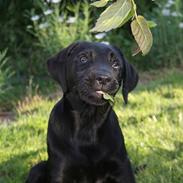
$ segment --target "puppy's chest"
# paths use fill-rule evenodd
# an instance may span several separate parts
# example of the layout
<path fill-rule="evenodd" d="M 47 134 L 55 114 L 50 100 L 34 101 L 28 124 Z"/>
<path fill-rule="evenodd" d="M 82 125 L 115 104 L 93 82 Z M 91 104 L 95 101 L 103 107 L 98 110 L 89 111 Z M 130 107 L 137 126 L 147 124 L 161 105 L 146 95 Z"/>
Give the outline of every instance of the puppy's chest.
<path fill-rule="evenodd" d="M 74 117 L 74 122 L 72 140 L 74 148 L 77 151 L 86 157 L 92 162 L 97 162 L 107 156 L 106 155 L 110 154 L 110 149 L 105 145 L 108 143 L 103 143 L 106 141 L 105 136 L 101 136 L 99 132 L 101 132 L 99 130 L 104 121 L 103 122 L 96 120 L 99 118 L 96 116 L 91 117 L 93 118 L 84 118 L 84 121 L 82 118 L 79 113 L 75 112 L 73 113 Z"/>
<path fill-rule="evenodd" d="M 94 157 L 103 156 L 104 148 L 101 144 L 100 142 L 101 140 L 98 135 L 99 129 L 99 125 L 100 121 L 97 121 L 95 117 L 96 116 L 94 116 L 90 118 L 85 117 L 84 120 L 80 114 L 76 112 L 74 112 L 74 123 L 73 138 L 72 136 L 73 145 L 77 151 L 78 151 L 92 160 L 93 158 Z"/>
<path fill-rule="evenodd" d="M 79 113 L 74 111 L 73 114 L 74 118 L 73 125 L 73 139 L 76 143 L 77 144 L 82 146 L 83 145 L 95 144 L 97 140 L 97 123 L 95 119 L 95 117 L 91 117 L 85 116 L 84 117 L 80 114 Z"/>

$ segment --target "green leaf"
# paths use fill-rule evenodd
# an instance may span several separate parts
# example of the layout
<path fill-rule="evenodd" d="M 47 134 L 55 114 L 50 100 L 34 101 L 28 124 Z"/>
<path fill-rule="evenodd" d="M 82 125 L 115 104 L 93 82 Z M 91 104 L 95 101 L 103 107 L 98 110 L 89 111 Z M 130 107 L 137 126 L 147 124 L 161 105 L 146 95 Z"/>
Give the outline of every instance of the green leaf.
<path fill-rule="evenodd" d="M 138 54 L 140 51 L 141 53 L 141 51 L 138 45 L 136 43 L 132 51 L 132 56 L 134 56 Z"/>
<path fill-rule="evenodd" d="M 101 0 L 91 3 L 92 6 L 99 7 L 103 7 L 107 4 L 109 0 Z"/>
<path fill-rule="evenodd" d="M 148 26 L 149 28 L 153 28 L 157 26 L 156 22 L 152 21 L 147 21 Z"/>
<path fill-rule="evenodd" d="M 103 97 L 106 101 L 107 99 L 112 106 L 114 103 L 114 97 L 106 93 L 103 93 Z"/>
<path fill-rule="evenodd" d="M 123 25 L 127 22 L 129 21 L 129 19 L 133 17 L 135 13 L 133 8 L 132 8 L 128 15 L 124 20 L 120 26 L 119 27 Z"/>
<path fill-rule="evenodd" d="M 143 16 L 137 16 L 135 20 L 132 21 L 131 26 L 132 32 L 135 39 L 139 47 L 142 52 L 143 55 L 145 55 L 149 52 L 151 48 L 153 43 L 153 39 L 152 34 L 148 26 L 147 22 Z"/>
<path fill-rule="evenodd" d="M 97 93 L 102 94 L 103 97 L 106 101 L 107 99 L 112 106 L 114 103 L 114 97 L 110 95 L 109 94 L 102 91 L 97 91 Z"/>
<path fill-rule="evenodd" d="M 94 28 L 90 31 L 93 32 L 101 32 L 105 31 L 106 32 L 112 29 L 114 29 L 118 27 L 123 25 L 128 20 L 133 16 L 132 9 L 132 5 L 131 0 L 118 0 L 112 4 L 102 13 L 98 19 L 96 24 Z"/>

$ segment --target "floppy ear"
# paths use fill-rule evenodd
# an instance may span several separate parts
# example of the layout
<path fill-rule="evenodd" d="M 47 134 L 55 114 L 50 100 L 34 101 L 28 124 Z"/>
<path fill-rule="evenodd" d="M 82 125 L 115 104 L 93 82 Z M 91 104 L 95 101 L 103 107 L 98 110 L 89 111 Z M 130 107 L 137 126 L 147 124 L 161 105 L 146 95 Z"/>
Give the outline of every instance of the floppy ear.
<path fill-rule="evenodd" d="M 128 102 L 128 93 L 132 91 L 136 86 L 138 82 L 139 76 L 138 78 L 138 74 L 134 68 L 131 64 L 127 62 L 123 55 L 123 54 L 120 49 L 115 46 L 112 47 L 118 52 L 118 53 L 121 57 L 122 61 L 122 68 L 123 66 L 121 73 L 122 71 L 122 79 L 121 77 L 122 85 L 122 92 L 123 98 L 125 102 L 126 105 Z"/>
<path fill-rule="evenodd" d="M 132 91 L 136 86 L 138 82 L 139 76 L 138 78 L 138 74 L 132 65 L 125 60 L 123 56 L 123 66 L 122 83 L 122 94 L 126 105 L 128 101 L 128 93 Z"/>
<path fill-rule="evenodd" d="M 74 43 L 72 44 L 66 48 L 62 50 L 55 56 L 49 59 L 48 58 L 47 64 L 48 70 L 53 79 L 54 79 L 61 85 L 63 92 L 63 93 L 67 92 L 68 88 L 67 80 L 66 75 L 67 77 L 67 63 L 66 65 L 69 56 L 70 56 L 73 50 L 79 43 Z"/>

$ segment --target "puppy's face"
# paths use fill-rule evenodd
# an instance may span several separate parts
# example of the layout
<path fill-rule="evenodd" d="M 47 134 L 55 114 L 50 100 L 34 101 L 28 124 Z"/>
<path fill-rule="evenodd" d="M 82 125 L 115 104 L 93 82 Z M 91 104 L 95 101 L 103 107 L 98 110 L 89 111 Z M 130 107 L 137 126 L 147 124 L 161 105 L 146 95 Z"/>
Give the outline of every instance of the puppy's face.
<path fill-rule="evenodd" d="M 114 96 L 120 87 L 123 82 L 123 97 L 127 103 L 127 98 L 128 92 L 132 90 L 136 85 L 138 80 L 138 76 L 132 66 L 127 63 L 124 59 L 120 51 L 114 47 L 100 43 L 79 42 L 71 45 L 65 49 L 61 51 L 58 55 L 48 61 L 48 68 L 51 74 L 61 85 L 63 92 L 70 92 L 77 91 L 80 99 L 92 105 L 104 105 L 107 101 L 103 99 L 102 92 L 108 93 L 110 95 Z M 130 83 L 125 83 L 128 79 Z M 131 80 L 127 78 L 132 77 Z M 128 70 L 131 72 L 129 74 Z"/>
<path fill-rule="evenodd" d="M 71 80 L 74 81 L 74 86 L 78 92 L 81 99 L 90 104 L 97 105 L 102 105 L 106 103 L 102 96 L 102 92 L 104 92 L 114 96 L 119 88 L 121 84 L 121 77 L 122 63 L 120 60 L 120 56 L 110 47 L 103 44 L 97 43 L 93 44 L 93 43 L 88 44 L 84 44 L 78 45 L 78 48 L 73 49 L 73 53 L 70 57 L 73 67 L 72 72 L 73 74 Z"/>

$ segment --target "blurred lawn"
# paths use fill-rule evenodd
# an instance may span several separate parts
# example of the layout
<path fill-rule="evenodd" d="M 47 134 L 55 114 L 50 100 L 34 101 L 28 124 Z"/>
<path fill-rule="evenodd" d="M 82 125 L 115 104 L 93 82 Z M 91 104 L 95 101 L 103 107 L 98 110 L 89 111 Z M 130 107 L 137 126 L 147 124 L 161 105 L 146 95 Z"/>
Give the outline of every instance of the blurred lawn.
<path fill-rule="evenodd" d="M 136 176 L 139 183 L 183 183 L 183 72 L 180 70 L 165 70 L 162 72 L 158 71 L 150 72 L 150 74 L 142 73 L 142 80 L 135 91 L 129 97 L 129 103 L 126 107 L 122 103 L 122 98 L 120 94 L 116 97 L 116 102 L 115 109 L 118 115 L 122 129 L 124 134 L 129 155 L 132 161 L 133 165 L 137 166 L 143 164 L 147 164 L 147 168 Z M 18 114 L 16 118 L 13 122 L 7 123 L 0 120 L 0 142 L 1 146 L 0 151 L 0 183 L 19 183 L 24 181 L 28 171 L 31 166 L 47 157 L 46 150 L 46 134 L 48 117 L 51 110 L 57 99 L 51 99 L 36 96 L 31 99 L 26 99 L 17 106 L 17 110 Z"/>

